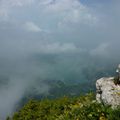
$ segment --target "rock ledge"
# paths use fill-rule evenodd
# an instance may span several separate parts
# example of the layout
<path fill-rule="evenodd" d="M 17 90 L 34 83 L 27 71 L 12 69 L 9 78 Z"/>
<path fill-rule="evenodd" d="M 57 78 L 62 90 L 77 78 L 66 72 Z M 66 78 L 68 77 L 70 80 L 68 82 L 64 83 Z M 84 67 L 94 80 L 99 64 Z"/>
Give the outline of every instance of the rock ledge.
<path fill-rule="evenodd" d="M 115 107 L 120 106 L 120 85 L 115 85 L 113 81 L 114 77 L 110 77 L 108 78 L 102 78 L 96 81 L 96 100 L 100 103 L 106 104 L 107 105 L 111 105 L 113 109 L 114 108 L 117 108 Z"/>

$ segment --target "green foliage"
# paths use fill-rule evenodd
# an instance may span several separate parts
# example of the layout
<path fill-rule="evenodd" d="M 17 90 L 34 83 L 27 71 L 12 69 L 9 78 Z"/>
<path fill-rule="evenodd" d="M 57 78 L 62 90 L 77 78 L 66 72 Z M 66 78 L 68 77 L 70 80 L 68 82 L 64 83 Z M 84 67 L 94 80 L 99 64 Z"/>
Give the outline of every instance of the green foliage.
<path fill-rule="evenodd" d="M 108 106 L 104 106 L 101 104 L 96 103 L 94 96 L 92 93 L 91 93 L 84 96 L 76 97 L 71 98 L 67 97 L 66 96 L 58 99 L 52 100 L 47 100 L 49 99 L 38 101 L 34 100 L 30 100 L 21 110 L 13 114 L 12 120 L 119 120 L 120 118 L 120 108 L 116 109 L 117 110 L 113 110 Z"/>
<path fill-rule="evenodd" d="M 120 108 L 116 109 L 114 111 L 110 111 L 110 116 L 109 114 L 108 120 L 120 120 Z"/>
<path fill-rule="evenodd" d="M 7 120 L 11 120 L 9 116 L 5 119 Z"/>
<path fill-rule="evenodd" d="M 115 78 L 114 76 L 114 81 L 115 85 L 120 84 L 119 77 L 120 76 L 116 76 Z"/>

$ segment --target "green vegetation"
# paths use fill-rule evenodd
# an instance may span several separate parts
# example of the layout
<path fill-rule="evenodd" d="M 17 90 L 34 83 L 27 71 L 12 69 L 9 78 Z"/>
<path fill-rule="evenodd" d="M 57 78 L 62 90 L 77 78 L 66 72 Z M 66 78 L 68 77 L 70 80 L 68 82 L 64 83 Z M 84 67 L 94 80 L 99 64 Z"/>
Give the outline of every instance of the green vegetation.
<path fill-rule="evenodd" d="M 116 76 L 115 75 L 114 80 L 115 85 L 119 84 L 120 86 L 119 76 Z"/>
<path fill-rule="evenodd" d="M 15 113 L 11 119 L 12 120 L 119 120 L 120 118 L 120 108 L 113 110 L 109 107 L 111 106 L 105 106 L 101 104 L 96 103 L 95 99 L 94 94 L 90 93 L 84 96 L 70 98 L 65 96 L 61 98 L 52 100 L 47 100 L 49 99 L 38 101 L 34 100 L 30 100 L 22 109 Z"/>

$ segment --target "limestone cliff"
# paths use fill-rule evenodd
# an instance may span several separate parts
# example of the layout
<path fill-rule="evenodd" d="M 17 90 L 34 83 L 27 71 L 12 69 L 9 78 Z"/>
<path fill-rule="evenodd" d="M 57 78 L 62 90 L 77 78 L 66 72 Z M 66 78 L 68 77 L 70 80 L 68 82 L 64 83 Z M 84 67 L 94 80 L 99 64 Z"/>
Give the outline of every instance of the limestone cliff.
<path fill-rule="evenodd" d="M 114 82 L 114 78 L 112 77 L 108 77 L 110 78 L 102 78 L 96 81 L 96 100 L 101 103 L 108 105 L 111 105 L 113 109 L 114 108 L 115 108 L 120 105 L 120 85 L 115 85 Z"/>

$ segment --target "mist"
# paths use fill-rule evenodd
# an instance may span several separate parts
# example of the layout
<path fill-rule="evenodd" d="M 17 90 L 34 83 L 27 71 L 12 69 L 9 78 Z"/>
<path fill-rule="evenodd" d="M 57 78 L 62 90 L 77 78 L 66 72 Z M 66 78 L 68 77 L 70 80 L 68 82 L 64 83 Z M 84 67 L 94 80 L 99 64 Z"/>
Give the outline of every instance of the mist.
<path fill-rule="evenodd" d="M 120 40 L 120 33 L 119 35 L 120 27 L 120 1 L 118 0 L 101 1 L 97 0 L 89 1 L 85 0 L 8 0 L 0 0 L 0 119 L 4 119 L 6 116 L 11 115 L 16 108 L 17 108 L 18 104 L 27 92 L 35 88 L 35 93 L 42 94 L 49 94 L 51 86 L 43 81 L 59 80 L 64 81 L 69 84 L 69 82 L 76 83 L 82 83 L 94 80 L 91 76 L 91 80 L 86 77 L 86 70 L 89 69 L 91 73 L 96 71 L 101 72 L 104 70 L 103 76 L 94 76 L 97 77 L 112 76 L 120 60 L 120 53 L 119 55 L 120 47 L 119 48 Z"/>

